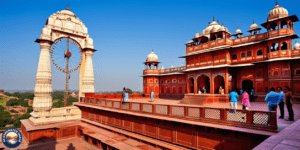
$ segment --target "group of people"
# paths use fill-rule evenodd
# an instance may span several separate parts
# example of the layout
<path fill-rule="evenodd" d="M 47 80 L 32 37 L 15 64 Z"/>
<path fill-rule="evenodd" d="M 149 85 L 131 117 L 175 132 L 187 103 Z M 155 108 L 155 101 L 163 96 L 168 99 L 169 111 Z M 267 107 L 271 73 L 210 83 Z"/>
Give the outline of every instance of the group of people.
<path fill-rule="evenodd" d="M 250 93 L 250 97 L 247 91 L 242 89 L 240 89 L 240 93 L 238 94 L 236 90 L 235 89 L 229 94 L 230 100 L 231 109 L 233 109 L 235 110 L 231 112 L 236 112 L 237 106 L 239 94 L 243 97 L 242 98 L 242 104 L 241 102 L 243 109 L 244 110 L 245 110 L 249 109 L 250 105 L 250 102 L 254 102 L 254 90 L 253 87 Z"/>
<path fill-rule="evenodd" d="M 268 111 L 277 111 L 277 106 L 279 105 L 280 110 L 281 114 L 279 118 L 280 119 L 284 119 L 284 105 L 286 104 L 287 109 L 289 114 L 289 119 L 288 117 L 287 121 L 294 121 L 294 114 L 292 106 L 292 100 L 291 102 L 292 93 L 290 88 L 286 86 L 284 89 L 285 91 L 284 93 L 281 86 L 277 88 L 278 92 L 279 93 L 275 92 L 275 88 L 270 88 L 270 92 L 266 95 L 265 101 L 268 102 Z M 255 100 L 251 100 L 254 96 L 254 89 L 252 89 L 250 93 L 250 97 L 249 98 L 249 94 L 241 89 L 240 92 L 241 97 L 242 95 L 242 102 L 243 110 L 245 110 L 249 108 L 250 106 L 250 102 L 252 102 Z M 239 95 L 238 94 L 235 89 L 229 94 L 231 109 L 233 109 L 232 113 L 235 113 L 237 108 L 238 100 Z"/>
<path fill-rule="evenodd" d="M 289 115 L 289 118 L 285 120 L 290 121 L 294 121 L 294 114 L 292 106 L 292 100 L 291 102 L 292 93 L 290 88 L 286 86 L 284 89 L 285 91 L 285 93 L 283 92 L 282 87 L 277 87 L 277 89 L 279 92 L 280 93 L 275 92 L 275 88 L 271 88 L 270 91 L 270 93 L 268 93 L 265 99 L 266 102 L 268 102 L 268 111 L 277 111 L 277 107 L 279 104 L 280 112 L 281 112 L 280 115 L 279 119 L 284 119 L 284 104 L 286 104 Z"/>
<path fill-rule="evenodd" d="M 124 86 L 122 93 L 122 96 L 121 101 L 124 102 L 128 102 L 129 100 L 128 88 L 127 90 Z"/>
<path fill-rule="evenodd" d="M 203 88 L 202 87 L 203 93 L 199 87 L 198 94 L 206 94 L 206 88 L 204 87 Z"/>

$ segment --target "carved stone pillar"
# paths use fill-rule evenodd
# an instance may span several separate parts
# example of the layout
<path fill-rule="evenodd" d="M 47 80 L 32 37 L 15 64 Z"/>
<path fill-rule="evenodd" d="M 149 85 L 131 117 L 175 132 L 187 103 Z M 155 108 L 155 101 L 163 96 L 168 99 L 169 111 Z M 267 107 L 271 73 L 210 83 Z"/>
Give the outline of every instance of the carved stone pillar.
<path fill-rule="evenodd" d="M 52 101 L 52 87 L 51 82 L 52 78 L 51 74 L 50 55 L 50 51 L 51 43 L 48 41 L 40 41 L 40 45 L 41 51 L 38 66 L 36 78 L 36 84 L 34 90 L 34 94 L 35 96 L 33 100 L 33 108 L 34 112 L 42 112 L 46 111 L 46 112 L 51 110 L 53 104 Z"/>
<path fill-rule="evenodd" d="M 85 97 L 85 93 L 94 93 L 94 78 L 93 67 L 92 58 L 94 50 L 90 49 L 87 49 L 85 52 L 85 60 L 86 60 L 85 64 L 85 68 L 82 82 L 81 97 Z"/>

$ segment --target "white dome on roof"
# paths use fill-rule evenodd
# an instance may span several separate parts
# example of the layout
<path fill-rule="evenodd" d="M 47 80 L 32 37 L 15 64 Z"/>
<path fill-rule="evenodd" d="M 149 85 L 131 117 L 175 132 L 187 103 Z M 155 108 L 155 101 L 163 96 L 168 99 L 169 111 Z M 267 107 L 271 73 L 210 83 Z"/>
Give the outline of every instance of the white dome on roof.
<path fill-rule="evenodd" d="M 267 21 L 269 21 L 280 18 L 285 17 L 289 16 L 288 15 L 288 13 L 287 9 L 284 8 L 278 5 L 276 1 L 276 4 L 274 8 L 268 13 Z"/>
<path fill-rule="evenodd" d="M 296 42 L 294 45 L 294 50 L 300 50 L 300 44 Z"/>
<path fill-rule="evenodd" d="M 194 37 L 195 38 L 199 38 L 200 37 L 198 32 L 197 32 Z"/>
<path fill-rule="evenodd" d="M 254 30 L 259 28 L 257 24 L 253 21 L 253 23 L 250 27 L 250 30 Z"/>
<path fill-rule="evenodd" d="M 160 69 L 164 69 L 163 65 Z"/>
<path fill-rule="evenodd" d="M 171 64 L 171 68 L 174 68 L 173 64 L 172 66 Z"/>
<path fill-rule="evenodd" d="M 152 49 L 152 51 L 147 57 L 146 62 L 155 61 L 153 62 L 158 62 L 158 57 L 153 51 Z"/>
<path fill-rule="evenodd" d="M 238 28 L 235 32 L 235 34 L 242 34 L 241 30 Z"/>
<path fill-rule="evenodd" d="M 213 29 L 214 27 L 215 29 L 215 30 L 220 28 L 222 26 L 220 24 L 214 21 L 211 23 L 211 24 L 202 31 L 202 34 L 209 37 L 209 35 Z"/>
<path fill-rule="evenodd" d="M 226 28 L 223 26 L 222 26 L 216 31 L 220 32 L 218 31 L 226 31 Z"/>

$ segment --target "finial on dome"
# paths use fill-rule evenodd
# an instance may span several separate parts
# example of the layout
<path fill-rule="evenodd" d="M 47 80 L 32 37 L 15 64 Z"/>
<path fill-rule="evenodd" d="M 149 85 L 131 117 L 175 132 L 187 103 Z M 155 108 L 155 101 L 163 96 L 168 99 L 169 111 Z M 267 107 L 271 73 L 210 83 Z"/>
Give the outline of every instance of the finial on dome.
<path fill-rule="evenodd" d="M 208 23 L 210 24 L 210 20 Z"/>
<path fill-rule="evenodd" d="M 236 28 L 239 29 L 239 27 Z"/>
<path fill-rule="evenodd" d="M 213 17 L 213 21 L 215 21 L 214 15 Z"/>
<path fill-rule="evenodd" d="M 255 24 L 254 20 L 253 19 L 253 24 Z"/>
<path fill-rule="evenodd" d="M 219 24 L 219 19 L 217 21 Z"/>
<path fill-rule="evenodd" d="M 278 5 L 278 4 L 277 0 L 276 1 L 276 5 Z"/>
<path fill-rule="evenodd" d="M 153 53 L 153 48 L 152 51 Z"/>
<path fill-rule="evenodd" d="M 69 4 L 68 2 L 66 10 L 71 10 L 69 8 Z"/>

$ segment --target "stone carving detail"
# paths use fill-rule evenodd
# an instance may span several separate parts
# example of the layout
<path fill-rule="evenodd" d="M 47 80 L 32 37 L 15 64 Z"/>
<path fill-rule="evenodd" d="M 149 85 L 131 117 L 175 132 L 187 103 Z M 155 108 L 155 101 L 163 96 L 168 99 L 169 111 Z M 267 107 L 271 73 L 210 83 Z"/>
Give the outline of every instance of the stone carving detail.
<path fill-rule="evenodd" d="M 204 75 L 210 78 L 210 72 L 198 72 L 200 73 L 196 73 L 196 78 L 197 78 L 202 75 Z"/>
<path fill-rule="evenodd" d="M 188 75 L 188 80 L 190 78 L 194 78 L 194 75 Z"/>
<path fill-rule="evenodd" d="M 213 73 L 213 78 L 214 78 L 219 75 L 223 77 L 225 80 L 225 73 L 223 72 L 219 73 Z"/>

